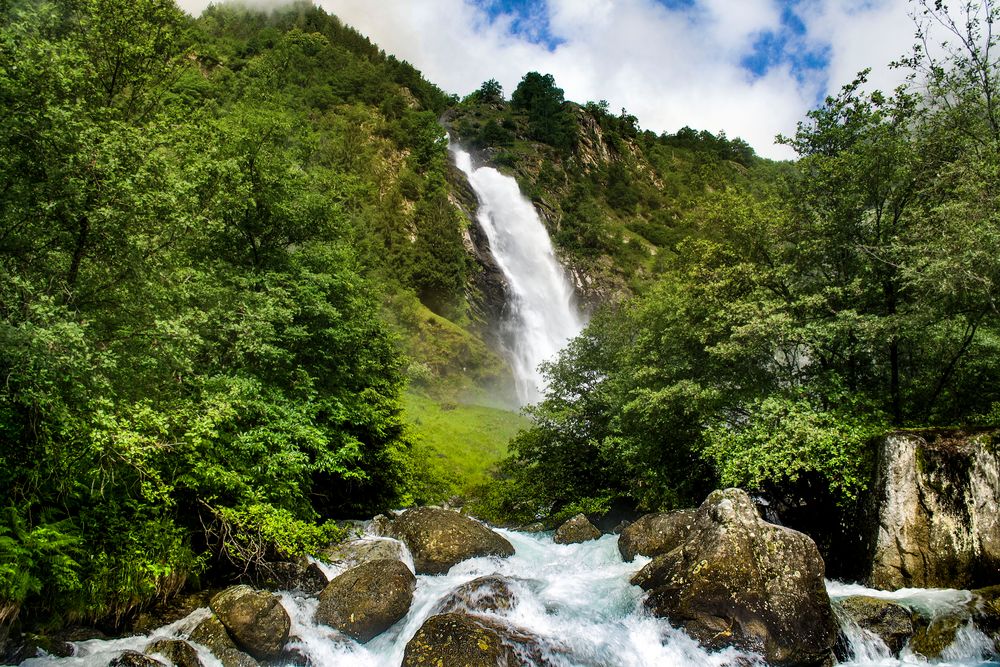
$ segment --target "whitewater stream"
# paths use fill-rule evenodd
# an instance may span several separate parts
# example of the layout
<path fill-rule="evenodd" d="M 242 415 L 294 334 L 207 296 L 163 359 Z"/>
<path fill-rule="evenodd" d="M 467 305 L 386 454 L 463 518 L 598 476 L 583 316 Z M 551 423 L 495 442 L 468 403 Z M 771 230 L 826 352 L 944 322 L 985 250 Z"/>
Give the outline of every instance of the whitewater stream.
<path fill-rule="evenodd" d="M 300 639 L 294 645 L 318 667 L 396 667 L 401 664 L 405 645 L 448 592 L 477 577 L 497 573 L 517 578 L 517 606 L 501 614 L 506 620 L 540 635 L 547 660 L 559 667 L 688 667 L 734 665 L 763 665 L 760 661 L 732 649 L 710 654 L 664 620 L 648 617 L 641 608 L 642 591 L 627 580 L 649 560 L 639 556 L 634 563 L 623 563 L 617 548 L 617 536 L 607 535 L 596 541 L 573 545 L 555 545 L 550 533 L 530 534 L 498 530 L 515 548 L 516 554 L 508 559 L 482 558 L 461 562 L 443 576 L 418 575 L 414 600 L 408 616 L 364 646 L 312 621 L 317 599 L 296 593 L 281 593 L 281 599 L 292 620 L 291 635 Z M 142 652 L 151 641 L 164 638 L 184 638 L 210 611 L 202 609 L 147 636 L 78 642 L 73 657 L 58 659 L 45 657 L 30 660 L 23 664 L 103 667 L 119 652 L 130 649 Z M 968 599 L 969 592 L 908 590 L 890 593 L 830 582 L 827 586 L 833 598 L 860 593 L 888 597 L 914 609 L 943 613 Z M 843 665 L 888 667 L 927 663 L 905 649 L 901 658 L 891 658 L 878 639 L 853 626 L 842 624 L 856 657 Z M 970 667 L 995 664 L 986 661 L 988 639 L 972 626 L 962 630 L 941 661 L 930 663 L 947 667 Z M 201 647 L 196 646 L 206 667 L 220 667 L 219 661 Z M 328 575 L 338 575 L 338 570 L 324 565 Z"/>
<path fill-rule="evenodd" d="M 550 238 L 532 203 L 522 195 L 515 180 L 490 167 L 474 167 L 469 153 L 453 145 L 450 149 L 458 167 L 467 177 L 479 200 L 478 221 L 489 241 L 492 254 L 508 282 L 510 294 L 507 315 L 501 324 L 504 347 L 515 377 L 517 395 L 522 406 L 539 401 L 545 382 L 537 369 L 540 363 L 554 358 L 567 342 L 582 331 L 584 322 L 574 303 L 574 291 L 555 255 Z"/>

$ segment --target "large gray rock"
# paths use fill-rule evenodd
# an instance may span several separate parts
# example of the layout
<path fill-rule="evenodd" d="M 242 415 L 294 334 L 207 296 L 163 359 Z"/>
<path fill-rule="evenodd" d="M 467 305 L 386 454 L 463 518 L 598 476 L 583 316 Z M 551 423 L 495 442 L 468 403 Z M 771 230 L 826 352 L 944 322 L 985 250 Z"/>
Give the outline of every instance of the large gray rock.
<path fill-rule="evenodd" d="M 434 613 L 468 612 L 475 613 L 504 611 L 513 608 L 517 601 L 517 596 L 512 586 L 513 580 L 508 577 L 497 574 L 491 574 L 474 579 L 457 587 L 438 603 Z"/>
<path fill-rule="evenodd" d="M 891 433 L 881 444 L 877 477 L 877 524 L 869 582 L 875 587 L 890 590 L 906 587 L 940 587 L 963 588 L 997 583 L 1000 576 L 1000 460 L 988 434 L 971 435 L 959 432 Z"/>
<path fill-rule="evenodd" d="M 563 523 L 556 531 L 553 537 L 554 542 L 558 544 L 572 544 L 599 539 L 602 533 L 588 520 L 584 514 L 580 513 Z"/>
<path fill-rule="evenodd" d="M 429 617 L 415 635 L 406 645 L 402 667 L 540 667 L 551 664 L 543 658 L 536 638 L 526 631 L 511 626 L 497 619 L 458 613 L 448 613 Z"/>
<path fill-rule="evenodd" d="M 456 563 L 473 557 L 490 556 L 510 557 L 514 552 L 514 548 L 508 541 L 478 521 L 449 510 L 423 507 L 409 510 L 394 520 L 391 526 L 392 536 L 403 541 L 411 551 L 417 574 L 444 574 Z"/>
<path fill-rule="evenodd" d="M 402 561 L 405 557 L 405 547 L 401 542 L 395 539 L 384 537 L 367 537 L 325 547 L 318 555 L 319 559 L 342 568 L 346 570 L 374 560 L 398 560 Z"/>
<path fill-rule="evenodd" d="M 210 607 L 238 646 L 259 660 L 265 660 L 279 656 L 288 639 L 290 628 L 290 619 L 277 596 L 265 591 L 258 591 L 244 585 L 229 588 L 214 596 L 210 602 Z"/>
<path fill-rule="evenodd" d="M 222 663 L 223 667 L 259 667 L 259 663 L 252 657 L 238 648 L 220 620 L 214 614 L 200 622 L 190 634 L 190 640 L 204 646 Z"/>
<path fill-rule="evenodd" d="M 731 646 L 761 654 L 770 665 L 822 665 L 830 660 L 838 632 L 824 582 L 824 564 L 814 542 L 807 535 L 762 521 L 746 492 L 736 489 L 713 492 L 699 508 L 685 540 L 668 553 L 659 555 L 631 580 L 649 592 L 645 605 L 657 616 L 668 618 L 709 649 Z"/>
<path fill-rule="evenodd" d="M 683 541 L 691 527 L 696 513 L 694 508 L 670 512 L 647 514 L 622 529 L 618 541 L 618 548 L 624 560 L 631 563 L 637 555 L 653 557 L 670 551 Z"/>
<path fill-rule="evenodd" d="M 850 596 L 837 602 L 841 612 L 860 627 L 873 633 L 882 639 L 893 655 L 898 655 L 906 643 L 914 633 L 914 627 L 909 610 L 901 605 L 889 600 L 865 596 Z"/>
<path fill-rule="evenodd" d="M 315 617 L 316 621 L 339 630 L 360 642 L 365 643 L 383 632 L 407 614 L 412 603 L 416 580 L 408 567 L 398 560 L 376 560 L 364 564 L 350 570 L 333 579 L 320 595 Z"/>

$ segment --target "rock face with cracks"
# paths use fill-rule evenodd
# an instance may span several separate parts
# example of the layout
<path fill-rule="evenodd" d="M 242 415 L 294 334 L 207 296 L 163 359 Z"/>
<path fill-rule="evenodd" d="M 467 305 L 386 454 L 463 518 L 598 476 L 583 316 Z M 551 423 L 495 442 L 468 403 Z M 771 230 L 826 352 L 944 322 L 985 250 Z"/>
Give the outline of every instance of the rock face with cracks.
<path fill-rule="evenodd" d="M 383 632 L 406 615 L 410 608 L 416 583 L 415 577 L 403 563 L 397 560 L 384 559 L 367 562 L 344 573 L 333 579 L 320 595 L 315 617 L 316 621 L 339 630 L 360 642 L 365 643 Z"/>
<path fill-rule="evenodd" d="M 514 552 L 514 548 L 507 540 L 481 523 L 453 511 L 434 508 L 422 507 L 409 510 L 393 521 L 391 527 L 392 536 L 404 542 L 411 551 L 417 574 L 444 574 L 456 563 L 473 557 L 490 556 L 510 557 Z"/>
<path fill-rule="evenodd" d="M 995 584 L 1000 570 L 1000 514 L 996 511 L 1000 498 L 1000 457 L 993 442 L 997 435 L 923 432 L 893 434 L 886 437 L 880 447 L 877 496 L 878 506 L 871 570 L 868 576 L 871 586 L 888 590 L 909 587 L 967 588 L 971 586 Z"/>
<path fill-rule="evenodd" d="M 715 490 L 698 509 L 685 539 L 670 551 L 660 555 L 634 576 L 632 582 L 650 592 L 645 604 L 655 615 L 668 618 L 709 649 L 731 646 L 761 654 L 769 664 L 783 666 L 821 665 L 830 661 L 838 632 L 824 582 L 824 563 L 814 542 L 807 535 L 762 521 L 748 495 L 740 489 Z"/>

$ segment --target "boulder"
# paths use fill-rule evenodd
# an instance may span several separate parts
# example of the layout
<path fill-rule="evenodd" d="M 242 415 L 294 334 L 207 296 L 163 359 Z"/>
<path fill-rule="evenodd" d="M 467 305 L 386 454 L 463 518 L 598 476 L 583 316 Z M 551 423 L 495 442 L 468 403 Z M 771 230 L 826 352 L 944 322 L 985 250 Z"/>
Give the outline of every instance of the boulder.
<path fill-rule="evenodd" d="M 165 663 L 138 652 L 129 650 L 124 652 L 108 662 L 108 667 L 165 667 Z"/>
<path fill-rule="evenodd" d="M 683 541 L 692 524 L 696 513 L 695 509 L 687 509 L 670 512 L 647 514 L 622 529 L 618 541 L 618 550 L 626 562 L 632 562 L 636 555 L 653 557 L 670 551 Z"/>
<path fill-rule="evenodd" d="M 401 667 L 425 667 L 432 665 L 447 667 L 542 667 L 550 664 L 542 655 L 537 639 L 526 631 L 511 626 L 497 619 L 458 613 L 448 613 L 429 617 L 406 646 Z"/>
<path fill-rule="evenodd" d="M 352 540 L 324 548 L 318 555 L 319 559 L 346 570 L 374 560 L 397 560 L 402 561 L 406 559 L 405 547 L 401 542 L 395 539 L 382 537 L 369 537 Z"/>
<path fill-rule="evenodd" d="M 944 650 L 954 642 L 958 632 L 962 627 L 971 622 L 970 616 L 960 613 L 951 613 L 929 619 L 919 616 L 914 619 L 916 628 L 910 643 L 910 649 L 916 654 L 930 660 L 935 660 L 941 657 Z"/>
<path fill-rule="evenodd" d="M 406 544 L 412 554 L 417 574 L 444 574 L 457 563 L 470 558 L 486 556 L 510 557 L 514 552 L 514 548 L 508 541 L 480 522 L 455 512 L 442 509 L 422 507 L 409 510 L 394 520 L 391 527 L 392 535 Z"/>
<path fill-rule="evenodd" d="M 435 613 L 468 612 L 476 613 L 485 612 L 496 612 L 513 608 L 517 601 L 517 596 L 512 587 L 513 579 L 496 573 L 476 578 L 457 587 L 438 603 Z"/>
<path fill-rule="evenodd" d="M 157 654 L 167 659 L 168 663 L 178 667 L 204 667 L 196 650 L 188 643 L 182 640 L 172 639 L 161 639 L 153 642 L 146 647 L 145 651 L 146 655 Z"/>
<path fill-rule="evenodd" d="M 409 568 L 400 561 L 384 559 L 369 562 L 350 570 L 333 579 L 320 595 L 315 617 L 315 621 L 339 630 L 360 642 L 365 643 L 383 632 L 407 614 L 412 603 L 416 580 Z"/>
<path fill-rule="evenodd" d="M 875 496 L 877 521 L 874 529 L 871 567 L 867 578 L 873 587 L 890 590 L 908 587 L 939 587 L 964 589 L 977 585 L 995 584 L 1000 570 L 1000 513 L 996 509 L 1000 493 L 1000 461 L 989 434 L 952 431 L 922 431 L 918 433 L 901 432 L 887 436 L 880 445 Z"/>
<path fill-rule="evenodd" d="M 830 661 L 838 632 L 824 582 L 824 564 L 814 542 L 806 535 L 762 521 L 747 493 L 736 488 L 713 492 L 699 508 L 683 541 L 668 553 L 659 555 L 631 579 L 649 593 L 645 606 L 657 616 L 668 618 L 709 649 L 731 646 L 761 654 L 770 666 L 820 665 Z"/>
<path fill-rule="evenodd" d="M 276 595 L 263 591 L 258 591 L 244 585 L 229 588 L 214 596 L 210 602 L 210 607 L 225 627 L 237 645 L 251 655 L 260 660 L 277 657 L 288 639 L 290 628 L 290 618 Z"/>
<path fill-rule="evenodd" d="M 973 595 L 972 607 L 973 615 L 976 625 L 995 640 L 1000 652 L 1000 585 L 972 591 Z"/>
<path fill-rule="evenodd" d="M 860 595 L 844 598 L 837 603 L 844 615 L 859 626 L 881 638 L 893 655 L 898 655 L 914 632 L 914 628 L 910 610 L 897 603 L 884 599 Z"/>
<path fill-rule="evenodd" d="M 602 533 L 588 520 L 584 514 L 579 513 L 562 524 L 556 531 L 553 537 L 554 542 L 558 544 L 572 544 L 599 539 Z"/>
<path fill-rule="evenodd" d="M 214 614 L 200 622 L 190 634 L 190 640 L 204 646 L 222 663 L 223 667 L 259 667 L 259 663 L 255 659 L 238 648 L 220 620 Z"/>
<path fill-rule="evenodd" d="M 377 536 L 390 536 L 391 532 L 392 518 L 383 514 L 378 514 L 372 519 L 369 525 L 369 529 L 371 533 Z"/>
<path fill-rule="evenodd" d="M 327 584 L 328 580 L 322 569 L 316 564 L 304 560 L 300 562 L 278 562 L 268 563 L 264 569 L 264 575 L 260 582 L 261 587 L 267 590 L 278 591 L 296 591 L 311 595 L 317 594 L 323 590 Z"/>

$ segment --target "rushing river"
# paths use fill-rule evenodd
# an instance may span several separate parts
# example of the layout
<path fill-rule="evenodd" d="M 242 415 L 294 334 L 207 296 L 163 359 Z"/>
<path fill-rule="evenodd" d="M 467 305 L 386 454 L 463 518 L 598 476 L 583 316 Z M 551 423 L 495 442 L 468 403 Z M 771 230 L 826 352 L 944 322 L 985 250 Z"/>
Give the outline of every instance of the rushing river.
<path fill-rule="evenodd" d="M 451 150 L 458 168 L 465 173 L 479 200 L 478 222 L 488 238 L 491 251 L 509 286 L 508 314 L 501 326 L 508 359 L 514 372 L 518 398 L 523 406 L 539 400 L 544 382 L 537 368 L 544 361 L 552 360 L 571 338 L 580 333 L 584 323 L 574 304 L 574 291 L 555 255 L 551 240 L 532 203 L 522 195 L 515 180 L 490 167 L 474 167 L 470 154 L 452 145 Z"/>
<path fill-rule="evenodd" d="M 548 659 L 555 665 L 569 667 L 692 667 L 736 664 L 740 657 L 750 660 L 744 664 L 763 664 L 734 650 L 709 654 L 665 621 L 649 617 L 641 609 L 642 590 L 628 583 L 629 578 L 649 560 L 639 556 L 634 563 L 624 563 L 618 553 L 616 536 L 609 535 L 595 541 L 574 545 L 556 545 L 549 534 L 532 535 L 500 530 L 517 551 L 510 559 L 481 558 L 469 560 L 454 566 L 446 576 L 418 575 L 415 596 L 409 614 L 385 633 L 363 646 L 311 621 L 317 602 L 315 598 L 284 592 L 281 599 L 292 620 L 291 635 L 300 638 L 295 646 L 318 666 L 341 667 L 395 667 L 401 664 L 405 645 L 448 592 L 459 585 L 480 576 L 497 573 L 517 578 L 518 604 L 503 614 L 504 618 L 540 636 Z M 77 643 L 75 657 L 61 659 L 39 658 L 24 664 L 104 667 L 116 653 L 128 649 L 142 651 L 151 640 L 170 637 L 183 637 L 210 612 L 205 608 L 148 636 Z M 888 593 L 830 582 L 828 586 L 833 599 L 859 593 L 891 598 L 911 608 L 940 613 L 963 603 L 970 594 L 965 591 L 934 591 L 912 590 Z M 891 658 L 880 641 L 855 626 L 843 625 L 856 657 L 846 665 L 890 667 L 927 663 L 905 649 L 901 658 Z M 972 626 L 962 630 L 937 666 L 968 667 L 995 664 L 984 661 L 989 652 L 985 636 Z M 205 667 L 216 667 L 221 663 L 199 647 Z M 338 570 L 326 567 L 328 575 L 336 575 Z"/>

